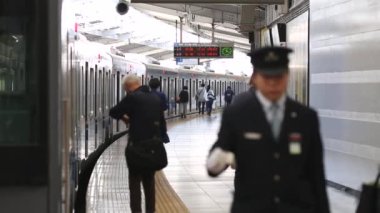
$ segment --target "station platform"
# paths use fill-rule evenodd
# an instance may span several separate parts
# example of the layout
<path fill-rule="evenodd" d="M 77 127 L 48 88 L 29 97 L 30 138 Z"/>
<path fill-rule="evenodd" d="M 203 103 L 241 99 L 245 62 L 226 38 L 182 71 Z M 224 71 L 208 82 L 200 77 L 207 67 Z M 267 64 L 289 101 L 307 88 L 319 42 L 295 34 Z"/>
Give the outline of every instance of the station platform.
<path fill-rule="evenodd" d="M 225 213 L 229 212 L 232 200 L 234 171 L 231 169 L 226 170 L 222 175 L 216 178 L 212 178 L 208 176 L 205 168 L 206 157 L 212 144 L 215 142 L 219 128 L 221 118 L 220 113 L 216 113 L 210 116 L 202 116 L 194 115 L 190 116 L 186 119 L 175 119 L 168 121 L 169 133 L 171 142 L 166 145 L 169 161 L 169 165 L 161 172 L 156 175 L 157 213 L 164 213 L 175 212 L 184 213 L 188 212 L 195 213 Z M 124 155 L 124 151 L 127 141 L 125 136 L 108 148 L 99 160 L 90 181 L 87 197 L 87 212 L 130 212 L 129 205 L 128 172 Z M 332 213 L 354 213 L 357 205 L 357 199 L 341 191 L 329 187 L 328 191 Z M 326 165 L 330 165 L 330 159 L 335 160 L 330 156 L 326 161 Z M 330 151 L 328 155 L 334 154 Z"/>

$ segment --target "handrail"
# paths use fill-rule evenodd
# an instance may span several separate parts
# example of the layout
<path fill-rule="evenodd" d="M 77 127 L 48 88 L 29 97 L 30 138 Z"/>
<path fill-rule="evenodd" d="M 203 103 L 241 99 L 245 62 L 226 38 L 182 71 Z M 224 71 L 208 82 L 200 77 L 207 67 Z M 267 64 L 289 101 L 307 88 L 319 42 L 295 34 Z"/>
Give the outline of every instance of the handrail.
<path fill-rule="evenodd" d="M 112 144 L 117 140 L 128 133 L 128 130 L 125 131 L 117 133 L 109 138 L 105 140 L 105 142 L 100 145 L 96 150 L 89 155 L 87 159 L 81 161 L 81 165 L 80 166 L 81 168 L 78 179 L 78 189 L 76 195 L 74 210 L 77 213 L 85 213 L 86 211 L 86 198 L 88 185 L 94 168 L 98 160 L 104 151 Z"/>
<path fill-rule="evenodd" d="M 93 152 L 89 155 L 87 159 L 82 160 L 80 167 L 81 167 L 78 179 L 78 189 L 76 193 L 74 211 L 76 213 L 86 213 L 86 200 L 88 185 L 93 171 L 98 160 L 105 150 L 112 144 L 117 140 L 128 133 L 128 130 L 117 133 L 109 138 L 103 143 Z M 171 116 L 166 118 L 166 120 L 180 117 L 180 115 Z M 190 112 L 186 115 L 196 114 L 199 112 Z M 217 110 L 223 109 L 219 107 L 215 109 Z"/>

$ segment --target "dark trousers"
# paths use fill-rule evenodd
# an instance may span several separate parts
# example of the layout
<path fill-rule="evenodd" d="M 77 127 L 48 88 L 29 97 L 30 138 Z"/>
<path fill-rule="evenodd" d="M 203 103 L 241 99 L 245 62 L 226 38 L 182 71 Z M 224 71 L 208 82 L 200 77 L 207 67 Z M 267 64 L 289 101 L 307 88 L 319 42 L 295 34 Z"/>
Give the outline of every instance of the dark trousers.
<path fill-rule="evenodd" d="M 226 106 L 229 106 L 231 103 L 231 101 L 226 101 Z"/>
<path fill-rule="evenodd" d="M 212 110 L 212 107 L 214 100 L 209 100 L 208 102 L 207 100 L 206 106 L 207 114 L 210 115 Z"/>
<path fill-rule="evenodd" d="M 207 102 L 198 102 L 199 115 L 200 114 L 202 114 L 200 113 L 204 114 L 205 104 Z"/>
<path fill-rule="evenodd" d="M 160 131 L 161 137 L 164 143 L 166 143 L 170 142 L 170 139 L 167 133 L 167 128 L 166 121 L 163 113 L 160 118 Z"/>
<path fill-rule="evenodd" d="M 129 178 L 130 200 L 130 205 L 132 213 L 140 213 L 142 212 L 141 203 L 141 183 L 142 181 L 144 191 L 145 199 L 145 203 L 146 213 L 154 213 L 155 211 L 155 182 L 154 178 L 155 172 L 140 173 L 132 170 L 129 170 Z"/>

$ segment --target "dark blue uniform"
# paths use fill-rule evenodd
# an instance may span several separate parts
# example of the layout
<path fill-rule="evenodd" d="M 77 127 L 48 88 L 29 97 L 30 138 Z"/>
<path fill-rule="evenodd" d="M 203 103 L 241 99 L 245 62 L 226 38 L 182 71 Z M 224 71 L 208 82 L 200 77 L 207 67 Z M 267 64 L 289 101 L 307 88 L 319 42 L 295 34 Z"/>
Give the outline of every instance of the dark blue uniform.
<path fill-rule="evenodd" d="M 319 129 L 319 124 L 316 112 L 288 98 L 285 103 L 285 112 L 279 140 L 276 142 L 272 134 L 271 129 L 261 105 L 253 89 L 236 97 L 234 103 L 224 111 L 218 139 L 213 148 L 218 147 L 233 152 L 236 157 L 235 194 L 232 209 L 232 213 L 329 213 L 329 207 L 326 194 L 322 144 Z"/>

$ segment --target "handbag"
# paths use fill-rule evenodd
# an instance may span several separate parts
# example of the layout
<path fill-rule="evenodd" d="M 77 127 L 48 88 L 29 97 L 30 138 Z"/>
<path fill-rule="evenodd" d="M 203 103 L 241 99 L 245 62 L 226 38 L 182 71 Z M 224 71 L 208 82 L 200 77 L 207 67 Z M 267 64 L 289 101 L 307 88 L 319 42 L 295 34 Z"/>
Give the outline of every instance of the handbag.
<path fill-rule="evenodd" d="M 380 171 L 374 183 L 363 184 L 358 207 L 356 211 L 356 213 L 380 213 L 380 187 L 379 183 L 380 177 Z"/>
<path fill-rule="evenodd" d="M 143 172 L 156 171 L 160 170 L 166 167 L 168 163 L 167 158 L 167 154 L 163 143 L 161 138 L 155 136 L 151 139 L 146 140 L 142 141 L 129 141 L 127 147 L 126 152 L 126 156 L 128 167 L 134 170 Z"/>

